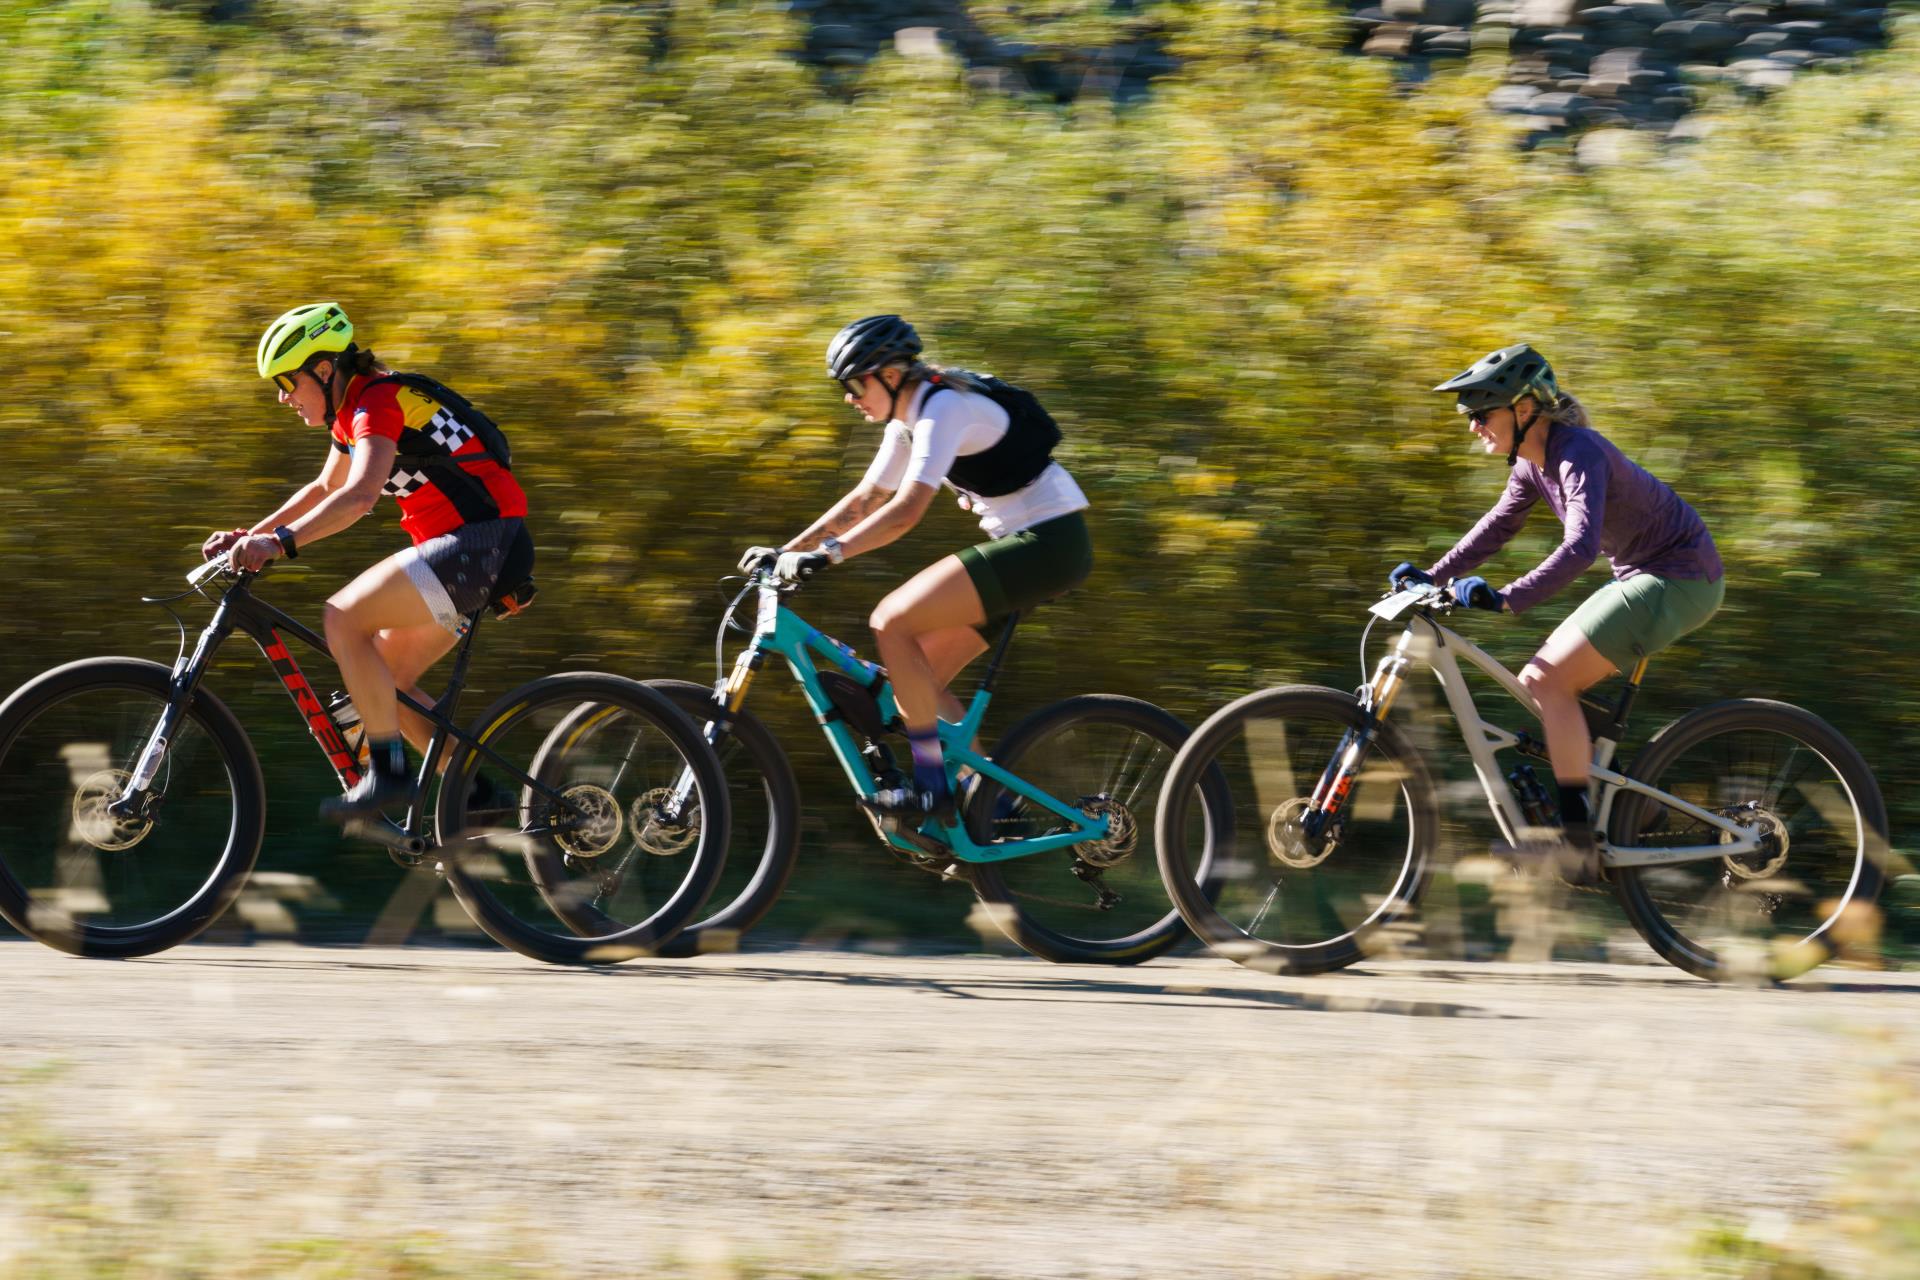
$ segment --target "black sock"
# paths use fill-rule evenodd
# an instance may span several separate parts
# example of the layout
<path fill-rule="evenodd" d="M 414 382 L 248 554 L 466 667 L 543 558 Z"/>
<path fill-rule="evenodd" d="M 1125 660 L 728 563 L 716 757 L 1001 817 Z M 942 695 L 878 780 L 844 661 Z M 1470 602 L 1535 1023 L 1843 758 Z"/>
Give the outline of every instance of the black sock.
<path fill-rule="evenodd" d="M 1562 826 L 1591 825 L 1591 819 L 1587 801 L 1587 784 L 1585 780 L 1568 780 L 1556 779 L 1559 796 Z"/>
<path fill-rule="evenodd" d="M 403 738 L 397 736 L 390 739 L 370 741 L 369 745 L 371 765 L 374 771 L 386 778 L 403 780 L 409 777 Z"/>

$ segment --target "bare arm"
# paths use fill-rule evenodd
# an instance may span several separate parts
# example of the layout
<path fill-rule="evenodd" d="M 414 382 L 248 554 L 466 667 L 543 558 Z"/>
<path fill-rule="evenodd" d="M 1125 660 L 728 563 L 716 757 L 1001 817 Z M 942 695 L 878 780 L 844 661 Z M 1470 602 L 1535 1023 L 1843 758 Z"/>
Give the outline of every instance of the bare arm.
<path fill-rule="evenodd" d="M 824 536 L 837 536 L 856 526 L 885 505 L 894 494 L 871 483 L 863 482 L 844 497 L 804 531 L 782 546 L 781 550 L 814 550 Z"/>
<path fill-rule="evenodd" d="M 875 510 L 850 528 L 840 540 L 845 557 L 856 556 L 888 545 L 916 526 L 926 513 L 937 491 L 935 487 L 921 482 L 912 482 L 889 498 Z"/>
<path fill-rule="evenodd" d="M 327 459 L 318 477 L 297 490 L 278 509 L 249 527 L 248 533 L 269 533 L 279 526 L 293 522 L 308 512 L 331 492 L 345 482 L 348 472 L 348 455 L 330 447 Z"/>
<path fill-rule="evenodd" d="M 335 454 L 319 482 L 326 491 L 293 520 L 285 522 L 299 547 L 347 529 L 372 510 L 392 469 L 398 442 L 384 437 L 366 436 L 358 442 L 348 463 L 346 455 Z M 339 483 L 324 486 L 329 471 L 335 473 Z"/>

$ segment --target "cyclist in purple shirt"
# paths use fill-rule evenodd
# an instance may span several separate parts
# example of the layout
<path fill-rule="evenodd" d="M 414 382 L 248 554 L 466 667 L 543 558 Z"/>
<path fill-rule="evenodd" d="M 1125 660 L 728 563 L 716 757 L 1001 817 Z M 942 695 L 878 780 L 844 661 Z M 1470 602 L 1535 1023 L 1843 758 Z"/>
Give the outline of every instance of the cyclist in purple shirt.
<path fill-rule="evenodd" d="M 1617 670 L 1624 671 L 1707 622 L 1724 598 L 1723 568 L 1713 540 L 1697 513 L 1665 484 L 1632 462 L 1592 427 L 1579 401 L 1559 390 L 1548 362 L 1524 343 L 1496 351 L 1434 390 L 1457 394 L 1458 406 L 1488 453 L 1505 452 L 1511 474 L 1500 500 L 1454 548 L 1426 571 L 1404 562 L 1389 575 L 1391 585 L 1441 581 L 1464 606 L 1519 614 L 1565 589 L 1603 553 L 1611 563 L 1613 580 L 1585 601 L 1552 633 L 1519 675 L 1538 707 L 1559 792 L 1566 843 L 1577 859 L 1570 878 L 1591 883 L 1599 874 L 1587 801 L 1593 743 L 1577 695 Z M 1564 525 L 1564 540 L 1541 564 L 1499 591 L 1480 576 L 1462 577 L 1511 541 L 1542 497 Z"/>

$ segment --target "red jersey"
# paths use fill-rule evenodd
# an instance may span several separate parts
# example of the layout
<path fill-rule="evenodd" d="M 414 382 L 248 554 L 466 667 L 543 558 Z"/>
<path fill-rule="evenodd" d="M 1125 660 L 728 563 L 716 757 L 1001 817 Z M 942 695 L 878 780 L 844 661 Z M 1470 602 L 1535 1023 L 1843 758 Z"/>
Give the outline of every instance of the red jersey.
<path fill-rule="evenodd" d="M 527 515 L 526 497 L 510 471 L 495 460 L 475 432 L 446 407 L 424 393 L 390 380 L 369 387 L 380 375 L 358 375 L 349 382 L 330 434 L 336 449 L 350 453 L 354 442 L 376 436 L 396 441 L 398 453 L 382 491 L 395 497 L 400 507 L 402 528 L 416 545 L 476 521 Z"/>

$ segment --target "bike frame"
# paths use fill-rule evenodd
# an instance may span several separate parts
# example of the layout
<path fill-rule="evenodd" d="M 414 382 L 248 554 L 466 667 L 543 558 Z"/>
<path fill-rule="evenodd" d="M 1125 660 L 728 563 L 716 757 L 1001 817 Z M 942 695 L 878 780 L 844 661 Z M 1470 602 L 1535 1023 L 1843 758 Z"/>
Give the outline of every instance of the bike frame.
<path fill-rule="evenodd" d="M 115 806 L 138 806 L 158 771 L 167 747 L 219 647 L 237 630 L 254 640 L 275 671 L 344 791 L 360 782 L 359 762 L 288 648 L 283 631 L 331 659 L 331 652 L 324 638 L 278 608 L 252 595 L 251 586 L 257 573 L 241 572 L 219 599 L 212 619 L 202 630 L 191 654 L 175 660 L 169 700 L 139 759 L 132 778 Z M 426 705 L 399 690 L 399 701 L 435 725 L 404 823 L 394 830 L 425 849 L 426 792 L 450 738 L 485 757 L 517 782 L 571 809 L 558 793 L 517 769 L 451 721 L 465 680 L 480 614 L 470 615 L 467 632 L 459 647 L 448 689 L 434 705 Z M 219 571 L 220 561 L 211 561 L 187 578 L 196 587 Z"/>
<path fill-rule="evenodd" d="M 716 695 L 729 713 L 742 708 L 750 683 L 770 653 L 786 660 L 838 761 L 859 796 L 872 797 L 879 787 L 859 742 L 822 684 L 820 661 L 866 687 L 875 699 L 883 723 L 894 723 L 898 712 L 884 668 L 860 658 L 850 646 L 820 632 L 784 605 L 782 586 L 763 570 L 753 580 L 758 592 L 757 622 L 752 642 L 737 657 L 730 675 L 719 683 Z M 966 714 L 959 722 L 936 720 L 949 782 L 958 795 L 957 770 L 968 767 L 1061 819 L 1069 829 L 1047 835 L 982 844 L 974 840 L 957 815 L 945 825 L 929 821 L 920 828 L 921 837 L 936 839 L 962 861 L 991 864 L 1106 838 L 1111 823 L 1106 815 L 1090 816 L 1030 784 L 972 749 L 992 697 L 992 686 L 1011 639 L 1017 616 L 1006 625 Z M 890 844 L 904 851 L 921 851 L 921 846 L 903 834 L 882 832 Z"/>
<path fill-rule="evenodd" d="M 1504 692 L 1537 717 L 1539 708 L 1521 683 L 1504 665 L 1433 617 L 1434 594 L 1417 587 L 1379 601 L 1369 611 L 1390 621 L 1413 609 L 1396 646 L 1381 659 L 1367 688 L 1369 708 L 1377 720 L 1384 720 L 1407 666 L 1416 661 L 1426 664 L 1439 682 L 1502 836 L 1512 843 L 1543 834 L 1527 823 L 1519 803 L 1499 769 L 1494 753 L 1531 741 L 1482 718 L 1459 664 L 1461 659 L 1491 678 Z M 1762 829 L 1723 817 L 1610 768 L 1618 741 L 1596 734 L 1591 773 L 1598 796 L 1594 825 L 1596 841 L 1604 864 L 1611 866 L 1650 866 L 1756 853 L 1761 848 Z M 1632 791 L 1683 813 L 1724 833 L 1725 843 L 1692 846 L 1616 848 L 1604 838 L 1614 801 L 1622 791 Z M 1648 663 L 1644 657 L 1630 676 L 1626 700 L 1637 690 Z M 1624 720 L 1624 703 L 1614 722 Z"/>

